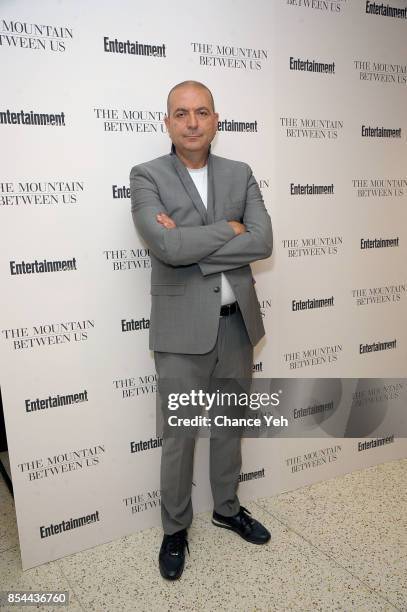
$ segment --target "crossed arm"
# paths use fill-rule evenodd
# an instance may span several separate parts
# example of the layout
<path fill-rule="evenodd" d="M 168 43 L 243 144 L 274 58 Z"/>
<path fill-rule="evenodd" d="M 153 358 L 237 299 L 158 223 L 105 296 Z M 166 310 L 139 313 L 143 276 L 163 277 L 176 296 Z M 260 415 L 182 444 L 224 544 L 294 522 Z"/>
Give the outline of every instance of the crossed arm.
<path fill-rule="evenodd" d="M 204 276 L 241 267 L 253 261 L 268 257 L 272 250 L 272 232 L 270 218 L 265 208 L 260 191 L 251 171 L 248 167 L 248 184 L 246 204 L 243 222 L 221 220 L 212 224 L 189 227 L 177 227 L 175 223 L 168 215 L 162 203 L 155 183 L 145 167 L 136 166 L 131 172 L 130 179 L 133 220 L 139 232 L 153 253 L 164 262 L 174 266 L 198 264 Z"/>

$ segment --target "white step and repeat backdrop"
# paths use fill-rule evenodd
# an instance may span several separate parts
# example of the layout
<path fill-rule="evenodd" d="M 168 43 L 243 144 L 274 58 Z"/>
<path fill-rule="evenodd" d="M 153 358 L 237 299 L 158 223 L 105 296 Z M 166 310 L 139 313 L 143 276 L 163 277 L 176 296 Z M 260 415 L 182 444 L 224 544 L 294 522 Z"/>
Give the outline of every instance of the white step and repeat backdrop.
<path fill-rule="evenodd" d="M 272 259 L 253 266 L 268 336 L 256 350 L 255 377 L 299 378 L 292 392 L 293 418 L 304 419 L 318 412 L 325 424 L 309 439 L 244 439 L 244 462 L 240 490 L 241 499 L 266 496 L 407 454 L 405 441 L 390 434 L 377 443 L 374 431 L 405 399 L 405 382 L 382 379 L 406 377 L 407 117 L 407 3 L 391 0 L 390 5 L 348 0 L 209 1 L 198 7 L 185 0 L 139 3 L 132 0 L 50 1 L 10 0 L 0 5 L 0 53 L 3 77 L 0 109 L 1 161 L 0 187 L 2 308 L 0 337 L 1 381 L 23 564 L 25 569 L 160 523 L 159 459 L 160 441 L 155 432 L 156 374 L 148 348 L 150 255 L 135 233 L 130 214 L 129 173 L 131 166 L 169 152 L 170 144 L 163 122 L 167 92 L 173 84 L 186 79 L 201 80 L 212 89 L 221 121 L 213 149 L 216 154 L 248 162 L 254 170 L 273 220 L 275 246 Z M 207 440 L 199 440 L 193 490 L 195 511 L 212 507 L 207 471 Z M 332 422 L 359 408 L 367 415 L 358 438 L 330 437 Z"/>

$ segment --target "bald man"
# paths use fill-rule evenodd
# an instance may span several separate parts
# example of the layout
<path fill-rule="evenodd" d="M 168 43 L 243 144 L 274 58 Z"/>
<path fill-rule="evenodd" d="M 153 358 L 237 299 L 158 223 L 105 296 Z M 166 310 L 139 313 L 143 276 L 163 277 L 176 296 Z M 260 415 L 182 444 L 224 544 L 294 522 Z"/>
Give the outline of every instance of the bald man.
<path fill-rule="evenodd" d="M 193 517 L 191 498 L 195 433 L 173 435 L 168 426 L 168 396 L 171 390 L 211 389 L 214 380 L 252 379 L 253 348 L 265 332 L 249 263 L 271 256 L 272 250 L 272 226 L 257 183 L 248 164 L 214 156 L 209 149 L 219 124 L 212 94 L 204 84 L 194 81 L 185 81 L 174 86 L 168 96 L 165 124 L 172 143 L 171 153 L 132 168 L 130 176 L 132 211 L 135 227 L 150 249 L 152 266 L 151 293 L 150 349 L 154 351 L 159 390 L 163 404 L 164 428 L 161 463 L 161 510 L 164 535 L 159 555 L 159 568 L 164 579 L 175 580 L 181 576 L 184 568 L 187 533 Z M 237 491 L 241 466 L 241 439 L 239 434 L 210 438 L 210 477 L 214 506 L 212 524 L 233 531 L 250 543 L 266 544 L 271 534 L 239 503 Z"/>

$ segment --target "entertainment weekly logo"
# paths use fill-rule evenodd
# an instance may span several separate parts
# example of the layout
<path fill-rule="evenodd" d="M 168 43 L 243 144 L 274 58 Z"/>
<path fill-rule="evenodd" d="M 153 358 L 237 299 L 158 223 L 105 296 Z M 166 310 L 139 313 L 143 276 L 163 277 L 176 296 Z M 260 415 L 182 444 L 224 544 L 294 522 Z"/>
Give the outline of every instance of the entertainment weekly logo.
<path fill-rule="evenodd" d="M 282 245 L 289 258 L 310 257 L 331 256 L 338 255 L 343 244 L 343 236 L 315 236 L 313 237 L 291 238 L 282 240 Z"/>
<path fill-rule="evenodd" d="M 77 271 L 77 263 L 76 256 L 70 259 L 60 260 L 37 260 L 37 259 L 29 261 L 22 260 L 20 261 L 11 260 L 9 263 L 10 273 L 11 276 L 27 275 L 37 274 L 63 272 L 72 271 Z"/>
<path fill-rule="evenodd" d="M 152 489 L 139 492 L 129 497 L 124 498 L 122 501 L 126 509 L 131 515 L 153 510 L 161 508 L 161 494 L 160 489 Z"/>
<path fill-rule="evenodd" d="M 0 125 L 16 125 L 48 127 L 50 126 L 57 127 L 66 127 L 65 118 L 65 112 L 46 113 L 40 112 L 35 112 L 32 110 L 26 110 L 22 109 L 14 110 L 7 109 L 5 110 L 0 110 Z"/>
<path fill-rule="evenodd" d="M 312 73 L 326 74 L 330 75 L 335 74 L 335 62 L 323 62 L 319 60 L 312 58 L 313 59 L 305 58 L 298 58 L 291 56 L 289 59 L 289 70 L 293 71 L 314 72 Z"/>
<path fill-rule="evenodd" d="M 330 307 L 334 307 L 334 295 L 329 297 L 316 297 L 299 300 L 292 299 L 291 304 L 291 311 L 296 312 L 307 310 L 311 310 Z"/>
<path fill-rule="evenodd" d="M 341 355 L 343 348 L 341 344 L 337 344 L 335 345 L 328 345 L 298 350 L 286 353 L 283 354 L 283 362 L 286 367 L 291 370 L 304 368 L 305 367 L 313 367 L 321 365 L 331 365 L 337 362 Z"/>
<path fill-rule="evenodd" d="M 354 68 L 359 74 L 359 80 L 364 81 L 368 81 L 393 85 L 407 85 L 407 65 L 403 64 L 393 64 L 371 60 L 353 60 Z"/>
<path fill-rule="evenodd" d="M 261 70 L 265 61 L 268 59 L 268 51 L 264 49 L 242 47 L 216 43 L 196 42 L 191 42 L 192 52 L 198 55 L 199 65 L 215 68 L 225 68 L 235 70 Z"/>
<path fill-rule="evenodd" d="M 130 188 L 128 185 L 124 185 L 120 186 L 116 184 L 112 185 L 112 195 L 113 199 L 130 199 L 131 195 Z"/>
<path fill-rule="evenodd" d="M 126 54 L 136 56 L 143 56 L 157 58 L 166 58 L 166 46 L 164 43 L 158 44 L 154 44 L 136 41 L 125 40 L 123 41 L 116 38 L 111 38 L 108 36 L 103 36 L 103 49 L 105 53 Z"/>
<path fill-rule="evenodd" d="M 334 401 L 332 400 L 328 402 L 319 403 L 315 403 L 315 399 L 313 404 L 300 408 L 294 408 L 292 411 L 292 417 L 294 420 L 299 419 L 303 419 L 308 417 L 312 417 L 311 422 L 314 423 L 315 421 L 315 415 L 325 415 L 332 412 L 335 408 Z"/>
<path fill-rule="evenodd" d="M 121 331 L 124 333 L 134 331 L 148 330 L 150 326 L 150 319 L 143 317 L 139 319 L 121 319 Z"/>
<path fill-rule="evenodd" d="M 49 397 L 35 398 L 29 398 L 25 399 L 24 404 L 25 411 L 28 413 L 39 412 L 50 409 L 89 401 L 88 396 L 88 391 L 86 389 L 76 392 L 62 395 L 60 394 L 47 396 Z"/>
<path fill-rule="evenodd" d="M 312 183 L 307 183 L 303 184 L 297 183 L 290 183 L 289 188 L 289 194 L 292 196 L 297 196 L 320 195 L 334 195 L 334 184 L 324 185 L 320 185 Z"/>
<path fill-rule="evenodd" d="M 139 248 L 137 249 L 129 249 L 107 250 L 103 251 L 103 255 L 105 260 L 109 265 L 113 271 L 126 271 L 130 270 L 134 271 L 147 270 L 151 269 L 150 251 L 146 248 Z"/>
<path fill-rule="evenodd" d="M 280 126 L 284 135 L 288 138 L 327 140 L 337 140 L 344 125 L 342 120 L 321 118 L 293 117 L 280 117 Z"/>
<path fill-rule="evenodd" d="M 52 523 L 46 526 L 40 526 L 39 529 L 41 539 L 55 535 L 59 535 L 63 532 L 82 527 L 100 521 L 99 510 L 96 511 L 87 515 L 83 515 L 79 517 L 71 517 L 68 519 L 64 519 L 57 523 Z"/>
<path fill-rule="evenodd" d="M 394 434 L 381 438 L 377 438 L 373 440 L 363 441 L 358 442 L 357 448 L 358 452 L 359 452 L 374 448 L 377 448 L 381 446 L 394 443 Z"/>
<path fill-rule="evenodd" d="M 378 340 L 370 343 L 360 344 L 358 351 L 360 355 L 365 355 L 368 353 L 390 350 L 397 350 L 397 339 L 396 339 L 384 340 L 386 341 Z"/>
<path fill-rule="evenodd" d="M 157 373 L 152 373 L 134 376 L 113 380 L 113 386 L 114 388 L 123 400 L 134 397 L 143 397 L 157 393 Z"/>
<path fill-rule="evenodd" d="M 390 17 L 403 19 L 407 19 L 407 8 L 401 8 L 392 6 L 388 4 L 372 2 L 366 0 L 365 8 L 366 14 L 376 15 L 384 17 Z"/>
<path fill-rule="evenodd" d="M 0 206 L 42 206 L 71 205 L 79 204 L 81 195 L 84 193 L 85 186 L 84 182 L 79 180 L 51 180 L 43 181 L 39 181 L 0 182 Z"/>
<path fill-rule="evenodd" d="M 380 238 L 374 237 L 376 238 L 360 238 L 360 249 L 363 250 L 377 249 L 386 248 L 395 248 L 399 247 L 399 237 L 384 238 L 380 237 Z"/>
<path fill-rule="evenodd" d="M 285 460 L 285 464 L 291 473 L 301 472 L 307 470 L 327 465 L 337 461 L 342 451 L 342 445 L 334 445 L 309 451 L 297 456 L 289 457 Z"/>
<path fill-rule="evenodd" d="M 72 471 L 81 470 L 99 465 L 102 456 L 105 452 L 105 447 L 101 445 L 93 446 L 70 451 L 64 451 L 55 455 L 37 459 L 31 459 L 16 466 L 29 482 L 54 476 L 61 476 Z"/>
<path fill-rule="evenodd" d="M 239 484 L 243 483 L 264 478 L 265 478 L 265 468 L 263 467 L 254 471 L 248 472 L 243 472 L 239 474 Z"/>
<path fill-rule="evenodd" d="M 5 329 L 1 330 L 2 338 L 15 350 L 36 349 L 47 348 L 51 346 L 77 342 L 82 342 L 87 341 L 89 337 L 89 333 L 95 326 L 94 320 L 84 320 L 80 321 L 68 321 L 38 324 L 30 327 L 21 327 Z"/>
<path fill-rule="evenodd" d="M 361 125 L 361 138 L 382 138 L 401 139 L 402 135 L 402 128 L 398 127 L 390 128 L 382 126 L 373 126 Z"/>
<path fill-rule="evenodd" d="M 368 179 L 362 178 L 352 180 L 352 187 L 353 185 L 355 195 L 359 198 L 393 197 L 396 198 L 405 196 L 407 193 L 407 178 L 372 178 Z"/>
<path fill-rule="evenodd" d="M 39 51 L 65 52 L 69 43 L 73 38 L 73 29 L 68 26 L 60 26 L 39 24 L 16 20 L 10 20 L 2 19 L 0 23 L 0 50 L 3 48 L 12 48 Z"/>
<path fill-rule="evenodd" d="M 158 436 L 157 437 L 146 440 L 130 441 L 130 453 L 138 453 L 162 447 L 162 438 Z"/>
<path fill-rule="evenodd" d="M 263 371 L 263 361 L 257 361 L 259 362 L 255 362 L 252 367 L 253 374 L 262 373 Z"/>
<path fill-rule="evenodd" d="M 218 122 L 218 131 L 221 132 L 258 132 L 258 120 L 246 121 L 239 121 L 232 119 L 224 119 Z"/>
<path fill-rule="evenodd" d="M 164 121 L 165 112 L 160 111 L 141 109 L 117 109 L 111 108 L 95 107 L 93 110 L 95 118 L 102 126 L 103 131 L 108 132 L 135 133 L 147 133 L 152 134 L 157 133 L 161 134 L 166 132 Z"/>
<path fill-rule="evenodd" d="M 362 288 L 357 288 L 350 290 L 356 306 L 369 306 L 375 304 L 383 304 L 398 303 L 406 296 L 407 284 L 402 283 L 395 285 L 391 284 L 382 286 Z"/>

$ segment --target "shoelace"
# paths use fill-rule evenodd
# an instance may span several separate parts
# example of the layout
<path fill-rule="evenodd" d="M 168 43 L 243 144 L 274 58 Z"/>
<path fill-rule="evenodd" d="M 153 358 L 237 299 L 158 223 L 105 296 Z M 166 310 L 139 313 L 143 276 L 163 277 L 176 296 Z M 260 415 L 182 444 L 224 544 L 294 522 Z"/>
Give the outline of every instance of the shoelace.
<path fill-rule="evenodd" d="M 184 545 L 185 545 L 189 554 L 190 554 L 188 542 L 185 535 L 181 533 L 176 533 L 169 538 L 167 542 L 167 547 L 168 553 L 172 556 L 179 556 L 183 551 Z"/>
<path fill-rule="evenodd" d="M 240 507 L 239 515 L 241 523 L 243 527 L 250 527 L 254 524 L 254 520 L 247 515 L 251 515 L 251 512 L 246 509 L 245 507 L 241 506 Z"/>

